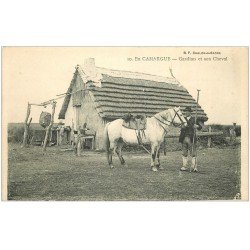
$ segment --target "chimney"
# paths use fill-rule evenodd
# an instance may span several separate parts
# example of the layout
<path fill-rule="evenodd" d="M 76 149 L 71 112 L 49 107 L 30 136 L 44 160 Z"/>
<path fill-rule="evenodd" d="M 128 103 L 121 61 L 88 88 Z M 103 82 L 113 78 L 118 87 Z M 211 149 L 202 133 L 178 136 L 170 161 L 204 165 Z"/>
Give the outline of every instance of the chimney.
<path fill-rule="evenodd" d="M 84 68 L 87 69 L 95 69 L 95 58 L 86 58 L 84 61 Z"/>
<path fill-rule="evenodd" d="M 93 84 L 98 87 L 101 87 L 101 81 L 102 76 L 98 71 L 95 65 L 95 59 L 93 58 L 86 58 L 84 61 L 83 70 L 86 75 L 86 81 L 89 80 L 90 80 L 94 82 Z"/>
<path fill-rule="evenodd" d="M 91 78 L 95 76 L 97 74 L 97 70 L 95 66 L 95 59 L 93 58 L 86 58 L 84 61 L 83 69 L 85 74 L 86 74 L 86 76 Z"/>

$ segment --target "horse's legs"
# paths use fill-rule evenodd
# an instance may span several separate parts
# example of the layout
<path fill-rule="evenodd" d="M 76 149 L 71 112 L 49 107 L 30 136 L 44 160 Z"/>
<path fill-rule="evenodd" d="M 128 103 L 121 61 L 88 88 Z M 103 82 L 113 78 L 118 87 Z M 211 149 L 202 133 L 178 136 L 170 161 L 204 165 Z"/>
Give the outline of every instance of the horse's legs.
<path fill-rule="evenodd" d="M 159 170 L 163 170 L 164 169 L 160 164 L 160 145 L 158 145 L 156 152 L 156 162 L 157 160 L 156 166 Z"/>
<path fill-rule="evenodd" d="M 127 165 L 122 155 L 122 151 L 123 143 L 121 142 L 119 142 L 115 150 L 120 160 L 120 161 L 123 166 L 127 166 Z"/>
<path fill-rule="evenodd" d="M 107 155 L 108 163 L 111 169 L 114 168 L 112 160 L 112 158 L 114 151 L 115 147 L 114 143 L 110 143 L 110 146 L 108 150 L 107 148 Z"/>
<path fill-rule="evenodd" d="M 151 146 L 151 170 L 154 171 L 158 171 L 157 167 L 155 165 L 156 153 L 157 149 L 157 145 L 153 144 Z"/>
<path fill-rule="evenodd" d="M 114 149 L 115 148 L 111 149 L 111 148 L 107 150 L 107 159 L 109 166 L 111 169 L 114 168 L 112 161 L 112 157 Z"/>
<path fill-rule="evenodd" d="M 110 151 L 109 150 L 111 149 L 107 148 L 106 151 L 106 155 L 108 164 L 110 165 Z"/>

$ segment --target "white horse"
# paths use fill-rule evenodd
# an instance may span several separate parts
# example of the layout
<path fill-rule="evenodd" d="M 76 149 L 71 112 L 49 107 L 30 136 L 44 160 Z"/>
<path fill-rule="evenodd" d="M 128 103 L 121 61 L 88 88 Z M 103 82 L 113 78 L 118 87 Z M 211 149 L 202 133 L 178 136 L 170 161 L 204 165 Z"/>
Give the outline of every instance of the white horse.
<path fill-rule="evenodd" d="M 177 126 L 186 125 L 186 120 L 181 112 L 180 107 L 175 107 L 158 113 L 152 117 L 147 118 L 147 123 L 144 135 L 142 138 L 142 144 L 151 144 L 151 171 L 158 171 L 158 169 L 162 169 L 160 166 L 160 148 L 161 144 L 164 140 L 164 137 L 169 130 L 169 126 Z M 104 132 L 104 143 L 106 148 L 108 164 L 109 164 L 110 168 L 114 167 L 112 163 L 112 156 L 115 150 L 122 165 L 127 166 L 125 161 L 122 155 L 122 148 L 125 142 L 127 144 L 138 145 L 138 138 L 136 134 L 135 130 L 123 127 L 123 119 L 118 119 L 113 121 L 106 124 Z"/>

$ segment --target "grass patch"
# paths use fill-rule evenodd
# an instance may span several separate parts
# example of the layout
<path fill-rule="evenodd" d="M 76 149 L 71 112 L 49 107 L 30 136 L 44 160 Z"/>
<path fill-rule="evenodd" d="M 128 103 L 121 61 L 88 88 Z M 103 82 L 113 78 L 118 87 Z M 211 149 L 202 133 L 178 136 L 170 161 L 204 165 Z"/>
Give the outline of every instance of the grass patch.
<path fill-rule="evenodd" d="M 145 153 L 133 153 L 125 152 L 124 157 L 128 164 L 128 168 L 121 167 L 117 157 L 114 158 L 114 164 L 117 168 L 110 170 L 107 165 L 105 153 L 86 151 L 79 157 L 74 156 L 71 151 L 63 152 L 58 148 L 54 147 L 48 148 L 46 156 L 43 156 L 41 147 L 20 148 L 20 145 L 10 143 L 9 148 L 8 196 L 8 200 L 69 200 L 73 201 L 78 200 L 191 200 L 232 200 L 239 191 L 240 159 L 240 148 L 208 149 L 201 149 L 199 152 L 199 173 L 180 172 L 179 169 L 181 165 L 181 151 L 168 152 L 166 156 L 162 155 L 161 160 L 164 171 L 150 172 L 150 156 Z"/>

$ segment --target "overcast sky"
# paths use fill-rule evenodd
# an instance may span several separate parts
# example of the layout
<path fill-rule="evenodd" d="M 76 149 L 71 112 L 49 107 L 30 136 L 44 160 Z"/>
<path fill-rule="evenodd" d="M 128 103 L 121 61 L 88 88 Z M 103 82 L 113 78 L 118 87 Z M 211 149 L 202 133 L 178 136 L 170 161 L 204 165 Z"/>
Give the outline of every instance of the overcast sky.
<path fill-rule="evenodd" d="M 172 67 L 174 75 L 178 80 L 189 92 L 196 99 L 197 88 L 201 90 L 200 95 L 200 104 L 207 114 L 209 118 L 208 123 L 232 124 L 234 121 L 241 125 L 241 116 L 242 104 L 241 100 L 243 95 L 242 88 L 246 87 L 247 71 L 247 49 L 243 48 L 198 48 L 152 47 L 105 47 L 85 48 L 69 47 L 65 48 L 61 47 L 55 48 L 46 47 L 42 48 L 34 47 L 22 47 L 18 48 L 3 48 L 3 109 L 5 114 L 4 118 L 9 122 L 23 122 L 26 114 L 27 102 L 39 103 L 55 97 L 58 94 L 65 93 L 70 83 L 77 64 L 83 64 L 85 58 L 91 57 L 95 58 L 96 66 L 108 68 L 141 72 L 163 76 L 169 76 L 169 67 Z M 38 122 L 39 116 L 43 109 L 40 107 L 32 107 L 32 112 L 33 122 Z M 167 59 L 162 61 L 145 61 L 145 57 L 169 57 L 176 60 L 167 61 Z M 193 51 L 199 52 L 206 51 L 220 52 L 220 55 L 207 55 L 205 56 L 193 55 Z M 57 101 L 56 114 L 57 119 L 63 99 Z M 225 61 L 214 61 L 212 57 L 226 58 Z M 196 61 L 180 60 L 188 57 L 196 58 Z M 210 57 L 212 61 L 204 61 L 204 57 Z M 141 61 L 134 61 L 135 57 L 141 58 Z M 198 61 L 198 57 L 203 57 L 203 61 Z M 190 51 L 191 54 L 184 54 L 184 52 Z M 242 118 L 248 115 L 242 113 Z M 134 59 L 130 62 L 128 58 Z"/>

